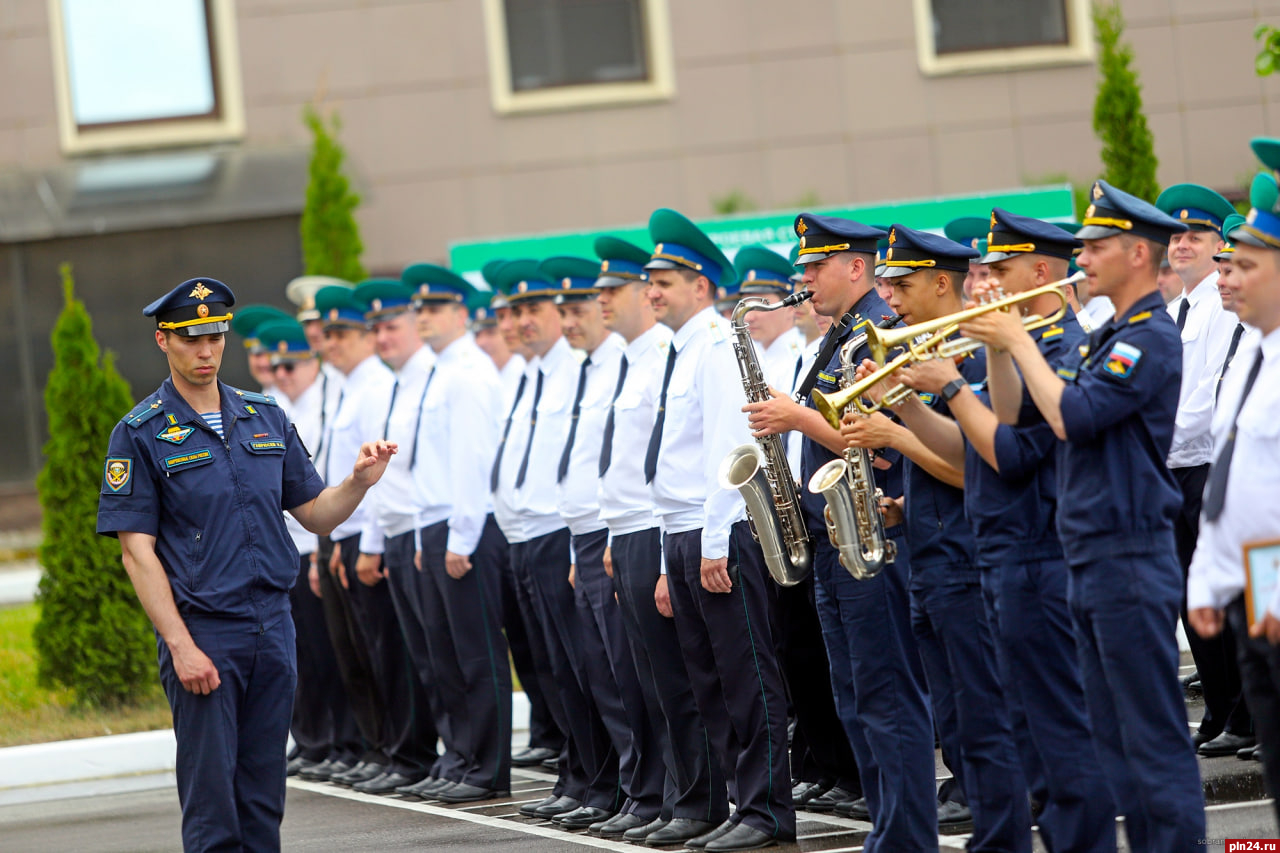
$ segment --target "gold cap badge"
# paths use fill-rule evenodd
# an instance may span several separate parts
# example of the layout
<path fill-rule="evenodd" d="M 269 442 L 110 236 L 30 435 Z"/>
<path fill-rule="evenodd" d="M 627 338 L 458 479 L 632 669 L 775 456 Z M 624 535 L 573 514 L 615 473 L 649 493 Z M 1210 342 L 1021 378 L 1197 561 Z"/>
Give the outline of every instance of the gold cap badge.
<path fill-rule="evenodd" d="M 990 218 L 990 228 L 994 230 L 997 226 L 997 218 L 995 212 L 993 211 Z"/>
<path fill-rule="evenodd" d="M 202 301 L 208 296 L 212 294 L 212 291 L 203 284 L 203 282 L 198 282 L 194 289 L 189 293 L 189 298 L 196 298 Z"/>
<path fill-rule="evenodd" d="M 1101 199 L 1104 193 L 1099 183 L 1095 182 L 1095 183 L 1092 189 L 1092 197 L 1095 201 Z"/>
<path fill-rule="evenodd" d="M 888 239 L 888 244 L 891 246 L 896 243 L 896 229 L 891 229 Z"/>
<path fill-rule="evenodd" d="M 339 312 L 337 308 L 332 308 L 329 312 L 329 322 L 336 322 L 339 317 Z"/>
<path fill-rule="evenodd" d="M 281 340 L 277 346 L 278 352 L 282 353 L 286 353 L 288 349 L 288 344 L 286 340 Z"/>
<path fill-rule="evenodd" d="M 200 318 L 204 318 L 208 316 L 209 312 L 208 306 L 202 303 L 197 306 L 197 314 Z"/>
<path fill-rule="evenodd" d="M 802 236 L 808 231 L 808 227 L 803 218 L 799 219 L 795 229 L 798 234 Z"/>

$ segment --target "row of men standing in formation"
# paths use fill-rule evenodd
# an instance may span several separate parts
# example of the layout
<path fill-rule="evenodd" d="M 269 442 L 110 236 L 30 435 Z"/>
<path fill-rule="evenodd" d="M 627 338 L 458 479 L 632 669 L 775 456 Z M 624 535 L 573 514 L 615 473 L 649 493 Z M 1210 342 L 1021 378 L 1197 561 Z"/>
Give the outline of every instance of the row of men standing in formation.
<path fill-rule="evenodd" d="M 1036 412 L 1033 388 L 1020 392 L 1025 423 L 999 424 L 991 407 L 981 349 L 956 367 L 944 359 L 899 374 L 922 394 L 898 406 L 897 417 L 848 418 L 841 433 L 786 397 L 744 407 L 729 325 L 714 310 L 716 289 L 742 277 L 743 292 L 782 296 L 796 270 L 768 250 L 742 250 L 736 270 L 694 225 L 670 210 L 653 215 L 653 253 L 608 237 L 596 243 L 600 263 L 571 259 L 504 263 L 485 270 L 526 353 L 504 355 L 493 330 L 490 360 L 467 331 L 468 282 L 442 268 L 415 264 L 400 279 L 346 288 L 297 282 L 302 322 L 324 335 L 324 367 L 310 358 L 302 329 L 283 321 L 254 328 L 320 471 L 340 470 L 352 440 L 379 434 L 402 448 L 360 517 L 334 533 L 332 554 L 302 538 L 297 543 L 320 599 L 350 714 L 325 676 L 297 704 L 318 735 L 296 761 L 304 776 L 332 776 L 365 790 L 464 802 L 500 795 L 509 789 L 510 691 L 507 640 L 533 706 L 530 747 L 561 755 L 554 795 L 521 811 L 609 837 L 741 850 L 794 837 L 794 806 L 845 811 L 875 824 L 867 846 L 937 847 L 933 754 L 935 724 L 960 797 L 967 795 L 978 849 L 1030 849 L 1031 803 L 1051 849 L 1113 848 L 1117 807 L 1137 849 L 1176 849 L 1204 824 L 1198 778 L 1176 689 L 1177 656 L 1163 601 L 1143 594 L 1118 615 L 1115 591 L 1092 564 L 1122 562 L 1140 580 L 1164 576 L 1172 513 L 1149 496 L 1170 479 L 1177 434 L 1104 396 L 1129 395 L 1143 407 L 1187 382 L 1166 334 L 1131 342 L 1172 317 L 1152 314 L 1156 253 L 1187 225 L 1101 184 L 1082 233 L 1091 283 L 1122 311 L 1084 344 L 1072 313 L 1037 333 L 1038 345 L 1075 397 L 1120 411 L 1118 417 L 1065 426 Z M 771 385 L 834 391 L 842 383 L 838 348 L 861 321 L 923 323 L 959 310 L 970 262 L 987 261 L 1008 293 L 1061 279 L 1080 243 L 1058 227 L 994 210 L 985 252 L 898 225 L 884 230 L 806 213 L 796 219 L 800 265 L 818 317 L 842 320 L 824 338 L 768 327 L 786 313 L 752 314 Z M 854 581 L 827 540 L 821 497 L 803 495 L 815 551 L 813 579 L 785 590 L 769 583 L 739 495 L 719 488 L 715 469 L 750 434 L 784 433 L 800 481 L 851 445 L 877 448 L 876 483 L 895 500 L 883 508 L 900 557 L 873 580 Z M 1222 230 L 1222 216 L 1198 189 L 1165 205 L 1206 214 L 1195 234 Z M 1061 437 L 1107 459 L 1064 459 L 1094 477 L 1056 476 L 1054 446 Z M 1148 270 L 1107 271 L 1104 247 L 1155 257 Z M 1203 304 L 1204 281 L 1176 247 L 1168 253 L 1187 270 L 1185 303 Z M 1166 447 L 1154 469 L 1125 418 L 1141 420 L 1150 445 Z M 1059 495 L 1072 489 L 1073 516 L 1053 530 Z M 786 754 L 789 711 L 798 732 L 790 762 Z M 299 585 L 294 612 L 312 605 Z M 329 772 L 358 758 L 357 771 Z"/>

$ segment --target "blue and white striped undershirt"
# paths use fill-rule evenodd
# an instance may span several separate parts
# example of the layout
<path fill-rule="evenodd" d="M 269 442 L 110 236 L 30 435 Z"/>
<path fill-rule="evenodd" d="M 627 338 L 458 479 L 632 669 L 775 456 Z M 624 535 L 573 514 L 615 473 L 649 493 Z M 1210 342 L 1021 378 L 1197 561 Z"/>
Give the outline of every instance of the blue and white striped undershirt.
<path fill-rule="evenodd" d="M 223 428 L 222 415 L 220 410 L 215 412 L 202 413 L 201 416 L 205 423 L 217 433 L 219 437 L 225 439 Z"/>

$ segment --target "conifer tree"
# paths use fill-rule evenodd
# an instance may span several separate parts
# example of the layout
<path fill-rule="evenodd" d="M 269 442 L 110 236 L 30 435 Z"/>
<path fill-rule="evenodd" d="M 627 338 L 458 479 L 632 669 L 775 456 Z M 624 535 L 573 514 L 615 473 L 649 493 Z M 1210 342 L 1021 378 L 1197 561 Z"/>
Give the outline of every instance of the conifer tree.
<path fill-rule="evenodd" d="M 1118 3 L 1096 3 L 1093 9 L 1093 18 L 1099 50 L 1099 81 L 1093 116 L 1093 127 L 1102 144 L 1101 159 L 1104 165 L 1103 179 L 1114 186 L 1153 203 L 1160 192 L 1156 174 L 1158 162 L 1151 133 L 1143 110 L 1141 88 L 1136 72 L 1131 68 L 1134 53 L 1130 44 L 1121 41 L 1124 29 L 1124 20 Z"/>
<path fill-rule="evenodd" d="M 75 297 L 70 265 L 61 265 L 65 304 L 51 335 L 55 361 L 44 391 L 50 437 L 44 448 L 45 463 L 36 481 L 42 510 L 43 538 L 38 557 L 43 570 L 37 597 L 41 615 L 34 631 L 40 683 L 73 688 L 78 704 L 111 706 L 135 699 L 154 680 L 155 642 L 148 620 L 123 567 L 118 542 L 96 534 L 96 513 L 103 480 L 103 460 L 112 428 L 133 404 L 128 383 L 117 371 L 110 351 L 102 359 L 86 307 Z"/>
<path fill-rule="evenodd" d="M 357 283 L 367 275 L 360 261 L 363 247 L 354 213 L 361 199 L 351 189 L 350 184 L 342 169 L 346 153 L 335 137 L 341 125 L 336 114 L 328 124 L 315 108 L 308 106 L 303 117 L 313 136 L 313 147 L 305 205 L 301 219 L 301 240 L 306 274 L 333 276 Z"/>

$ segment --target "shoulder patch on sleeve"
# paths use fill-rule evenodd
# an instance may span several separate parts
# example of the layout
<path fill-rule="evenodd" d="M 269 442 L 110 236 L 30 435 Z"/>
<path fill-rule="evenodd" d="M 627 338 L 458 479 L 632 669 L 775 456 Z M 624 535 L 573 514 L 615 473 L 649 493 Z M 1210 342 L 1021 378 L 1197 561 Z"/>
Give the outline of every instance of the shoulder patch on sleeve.
<path fill-rule="evenodd" d="M 139 404 L 122 419 L 132 428 L 137 428 L 162 412 L 162 401 L 158 398 L 151 402 L 145 400 Z"/>
<path fill-rule="evenodd" d="M 274 397 L 258 393 L 236 389 L 231 389 L 234 394 L 246 403 L 255 403 L 273 406 L 279 406 Z"/>
<path fill-rule="evenodd" d="M 1145 311 L 1134 315 L 1128 321 L 1129 324 L 1136 324 L 1150 319 L 1152 315 L 1151 311 Z"/>
<path fill-rule="evenodd" d="M 1143 350 L 1132 344 L 1122 341 L 1114 344 L 1106 358 L 1103 367 L 1103 372 L 1120 380 L 1130 380 L 1136 370 L 1143 356 Z"/>
<path fill-rule="evenodd" d="M 129 457 L 107 457 L 104 467 L 104 480 L 101 494 L 118 494 L 127 495 L 131 494 L 132 484 L 133 460 Z"/>

